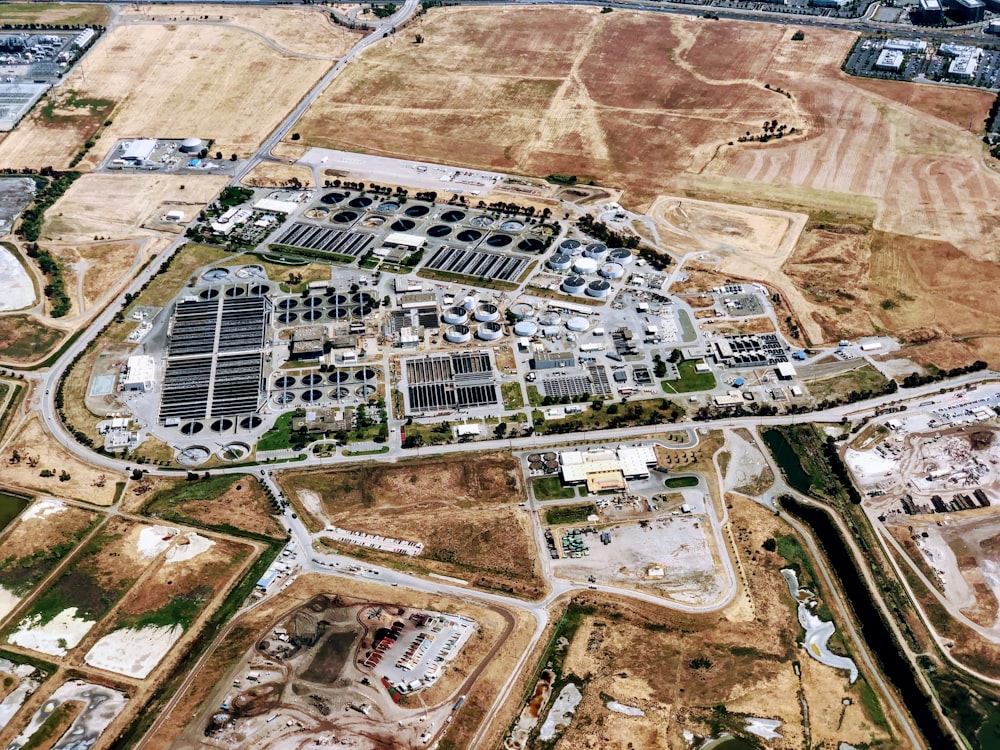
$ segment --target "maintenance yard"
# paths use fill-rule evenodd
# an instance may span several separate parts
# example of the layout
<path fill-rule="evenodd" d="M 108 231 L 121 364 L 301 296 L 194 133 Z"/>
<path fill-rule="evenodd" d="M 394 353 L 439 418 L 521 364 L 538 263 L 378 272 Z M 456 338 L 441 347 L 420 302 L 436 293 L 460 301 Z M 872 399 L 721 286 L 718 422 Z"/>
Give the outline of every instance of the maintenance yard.
<path fill-rule="evenodd" d="M 507 638 L 496 630 L 496 614 L 482 611 L 488 624 L 486 628 L 466 614 L 449 614 L 424 608 L 369 601 L 329 593 L 315 595 L 304 604 L 282 614 L 257 636 L 255 646 L 241 657 L 201 711 L 195 724 L 217 747 L 240 748 L 260 746 L 262 742 L 285 745 L 311 742 L 369 747 L 390 741 L 393 747 L 414 748 L 427 746 L 449 726 L 459 694 L 475 684 L 478 668 L 490 646 L 496 647 Z M 404 696 L 421 693 L 416 701 Z M 440 687 L 431 694 L 427 689 L 432 685 Z"/>
<path fill-rule="evenodd" d="M 233 175 L 236 162 L 228 157 L 222 159 L 221 152 L 216 152 L 216 159 L 209 158 L 209 144 L 197 137 L 182 139 L 168 139 L 136 138 L 118 141 L 94 172 L 155 172 L 177 174 L 196 174 Z"/>

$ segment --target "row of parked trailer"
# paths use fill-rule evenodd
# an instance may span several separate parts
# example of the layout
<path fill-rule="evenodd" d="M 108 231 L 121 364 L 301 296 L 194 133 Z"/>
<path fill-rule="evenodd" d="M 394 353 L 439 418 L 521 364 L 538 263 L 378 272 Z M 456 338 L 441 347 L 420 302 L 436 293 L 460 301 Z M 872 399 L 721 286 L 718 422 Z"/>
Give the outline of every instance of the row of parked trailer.
<path fill-rule="evenodd" d="M 395 643 L 406 626 L 403 622 L 396 621 L 392 625 L 388 632 L 374 644 L 373 650 L 364 663 L 364 667 L 373 668 L 379 664 L 386 653 Z"/>

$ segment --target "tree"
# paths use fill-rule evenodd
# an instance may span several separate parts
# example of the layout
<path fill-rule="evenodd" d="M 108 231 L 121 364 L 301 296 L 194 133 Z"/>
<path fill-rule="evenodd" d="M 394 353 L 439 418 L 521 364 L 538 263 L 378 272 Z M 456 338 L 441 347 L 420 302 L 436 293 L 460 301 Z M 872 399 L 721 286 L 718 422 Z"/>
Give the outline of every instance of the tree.
<path fill-rule="evenodd" d="M 301 135 L 297 132 L 293 132 L 291 136 L 291 141 L 296 141 L 300 140 Z"/>
<path fill-rule="evenodd" d="M 500 422 L 494 429 L 494 434 L 497 439 L 503 439 L 507 432 L 508 426 L 506 422 Z"/>
<path fill-rule="evenodd" d="M 424 39 L 423 35 L 419 34 L 419 33 L 415 35 L 415 43 L 418 44 L 422 44 L 424 40 Z"/>

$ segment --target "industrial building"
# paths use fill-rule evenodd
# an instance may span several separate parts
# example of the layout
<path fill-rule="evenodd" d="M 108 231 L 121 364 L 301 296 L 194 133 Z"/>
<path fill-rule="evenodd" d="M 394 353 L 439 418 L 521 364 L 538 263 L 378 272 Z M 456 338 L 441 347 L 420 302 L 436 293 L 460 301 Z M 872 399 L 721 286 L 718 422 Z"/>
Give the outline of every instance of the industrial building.
<path fill-rule="evenodd" d="M 563 482 L 568 485 L 586 485 L 590 493 L 626 490 L 628 479 L 644 479 L 649 477 L 649 468 L 657 463 L 654 449 L 650 444 L 637 446 L 620 446 L 617 450 L 605 449 L 592 449 L 584 451 L 566 451 L 559 454 L 560 469 Z"/>
<path fill-rule="evenodd" d="M 981 62 L 984 53 L 982 48 L 952 43 L 944 43 L 939 48 L 939 53 L 952 59 L 948 69 L 949 76 L 962 79 L 968 79 L 973 78 Z"/>
<path fill-rule="evenodd" d="M 572 352 L 566 351 L 549 352 L 547 351 L 539 351 L 535 353 L 532 362 L 533 369 L 542 370 L 572 367 L 576 365 L 576 359 Z"/>
<path fill-rule="evenodd" d="M 893 38 L 887 40 L 883 45 L 882 49 L 898 50 L 906 53 L 927 51 L 927 42 L 919 39 L 909 38 Z M 928 2 L 938 2 L 938 0 L 928 0 Z"/>
<path fill-rule="evenodd" d="M 151 391 L 155 385 L 155 364 L 152 356 L 136 355 L 128 358 L 124 375 L 121 380 L 123 389 L 127 391 Z"/>
<path fill-rule="evenodd" d="M 143 165 L 150 157 L 156 148 L 156 141 L 152 139 L 138 139 L 125 144 L 123 152 L 120 158 L 131 165 Z"/>

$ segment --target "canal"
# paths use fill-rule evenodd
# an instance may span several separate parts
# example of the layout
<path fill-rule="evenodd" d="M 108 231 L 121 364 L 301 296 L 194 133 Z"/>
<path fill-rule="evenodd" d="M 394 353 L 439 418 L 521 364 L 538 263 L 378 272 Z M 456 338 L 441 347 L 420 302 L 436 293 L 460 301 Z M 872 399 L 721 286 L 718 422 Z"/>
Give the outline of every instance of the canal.
<path fill-rule="evenodd" d="M 862 637 L 878 663 L 884 676 L 895 686 L 905 706 L 931 750 L 958 750 L 952 735 L 942 726 L 929 698 L 921 687 L 916 672 L 896 642 L 889 627 L 884 621 L 854 557 L 836 525 L 824 510 L 804 504 L 786 495 L 778 499 L 781 509 L 809 528 L 815 540 L 822 540 L 822 547 L 831 568 L 836 574 L 861 630 Z"/>

